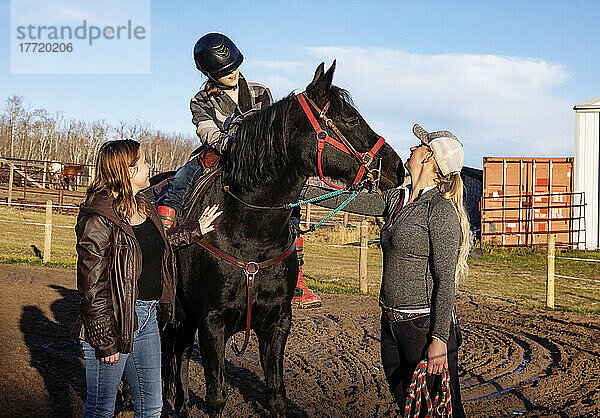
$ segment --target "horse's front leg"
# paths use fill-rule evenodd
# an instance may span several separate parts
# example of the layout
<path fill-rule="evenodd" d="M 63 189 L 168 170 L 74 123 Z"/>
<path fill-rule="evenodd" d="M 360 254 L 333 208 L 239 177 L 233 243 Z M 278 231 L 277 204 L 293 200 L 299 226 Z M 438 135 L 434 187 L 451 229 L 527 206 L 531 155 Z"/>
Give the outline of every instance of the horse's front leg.
<path fill-rule="evenodd" d="M 176 392 L 175 409 L 182 418 L 186 418 L 190 416 L 189 383 L 189 363 L 191 354 L 193 350 L 194 340 L 196 329 L 196 320 L 187 318 L 181 322 L 177 332 L 175 347 L 176 374 L 175 379 Z"/>
<path fill-rule="evenodd" d="M 284 352 L 291 325 L 292 312 L 291 311 L 291 304 L 285 302 L 279 307 L 280 315 L 274 315 L 274 309 L 267 318 L 267 322 L 270 318 L 271 323 L 265 323 L 263 327 L 256 331 L 259 341 L 259 345 L 261 364 L 265 373 L 266 387 L 266 393 L 268 408 L 273 416 L 285 416 L 286 404 L 286 394 L 283 376 L 283 362 Z"/>
<path fill-rule="evenodd" d="M 206 384 L 206 403 L 209 415 L 212 417 L 217 417 L 221 416 L 226 401 L 227 393 L 224 376 L 224 366 L 225 334 L 223 321 L 210 312 L 207 317 L 199 320 L 198 335 L 199 347 L 201 352 Z"/>

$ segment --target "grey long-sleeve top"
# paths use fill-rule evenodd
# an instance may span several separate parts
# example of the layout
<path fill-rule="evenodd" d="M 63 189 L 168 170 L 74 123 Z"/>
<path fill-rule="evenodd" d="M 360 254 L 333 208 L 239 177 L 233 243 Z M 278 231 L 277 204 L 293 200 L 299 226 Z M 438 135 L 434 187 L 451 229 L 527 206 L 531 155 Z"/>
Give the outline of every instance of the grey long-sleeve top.
<path fill-rule="evenodd" d="M 383 276 L 380 297 L 381 307 L 401 310 L 430 308 L 432 313 L 432 321 L 431 335 L 445 342 L 448 340 L 455 295 L 455 273 L 460 241 L 460 225 L 457 214 L 450 200 L 444 199 L 437 187 L 425 192 L 397 212 L 398 204 L 402 203 L 403 189 L 389 189 L 381 195 L 362 193 L 343 210 L 367 215 L 387 217 L 381 232 L 381 244 L 383 252 Z M 305 191 L 305 199 L 324 194 L 331 190 L 310 186 Z M 336 207 L 348 196 L 343 195 L 317 203 L 326 207 Z"/>
<path fill-rule="evenodd" d="M 192 115 L 192 122 L 196 127 L 196 133 L 203 143 L 208 146 L 222 152 L 227 145 L 230 132 L 224 132 L 224 125 L 227 118 L 237 116 L 252 109 L 257 110 L 264 109 L 272 105 L 273 99 L 269 89 L 257 83 L 247 82 L 241 73 L 240 75 L 239 82 L 239 99 L 237 104 L 223 91 L 214 96 L 208 96 L 206 92 L 202 90 L 197 93 L 190 101 L 190 107 Z"/>

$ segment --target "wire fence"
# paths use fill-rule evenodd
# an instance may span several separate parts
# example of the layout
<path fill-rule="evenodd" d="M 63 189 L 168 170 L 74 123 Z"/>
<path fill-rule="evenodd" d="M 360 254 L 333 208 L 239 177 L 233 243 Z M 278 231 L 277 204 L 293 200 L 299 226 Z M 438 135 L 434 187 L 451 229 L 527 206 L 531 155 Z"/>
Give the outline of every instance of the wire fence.
<path fill-rule="evenodd" d="M 549 308 L 554 309 L 555 305 L 555 278 L 559 278 L 572 280 L 576 280 L 589 283 L 596 283 L 600 284 L 600 280 L 588 278 L 562 275 L 556 273 L 556 259 L 560 259 L 581 262 L 600 262 L 600 259 L 582 258 L 576 257 L 556 256 L 556 234 L 550 234 L 548 238 L 547 265 L 546 299 L 546 306 Z"/>
<path fill-rule="evenodd" d="M 66 225 L 53 225 L 53 210 L 54 206 L 52 200 L 48 200 L 45 205 L 26 204 L 29 207 L 40 207 L 45 209 L 45 222 L 28 222 L 24 220 L 18 221 L 7 219 L 0 219 L 0 222 L 7 223 L 15 223 L 29 225 L 40 226 L 44 226 L 44 236 L 42 254 L 42 261 L 45 263 L 49 262 L 51 258 L 52 246 L 52 233 L 53 227 L 68 228 L 74 228 L 74 226 Z M 25 204 L 19 204 L 24 206 Z"/>
<path fill-rule="evenodd" d="M 76 225 L 60 225 L 55 223 L 54 214 L 61 210 L 68 209 L 77 210 L 79 206 L 69 205 L 62 205 L 54 204 L 52 200 L 48 200 L 45 204 L 26 203 L 10 202 L 0 202 L 0 205 L 10 208 L 16 207 L 20 207 L 27 210 L 33 210 L 37 209 L 44 210 L 46 214 L 44 222 L 35 222 L 23 220 L 8 219 L 4 217 L 0 217 L 0 223 L 7 224 L 16 224 L 37 226 L 44 227 L 44 234 L 42 254 L 42 261 L 45 263 L 50 261 L 52 256 L 52 233 L 54 228 L 74 229 Z M 341 245 L 335 244 L 326 244 L 327 246 L 336 247 L 356 248 L 359 250 L 357 271 L 358 275 L 358 285 L 362 293 L 368 293 L 367 273 L 368 244 L 377 242 L 379 240 L 368 241 L 368 233 L 369 223 L 364 216 L 351 216 L 343 213 L 337 223 L 332 221 L 322 224 L 331 227 L 344 223 L 359 229 L 360 233 L 358 242 Z M 322 214 L 321 212 L 328 213 L 323 209 L 317 209 L 315 212 L 319 215 L 311 220 L 310 217 L 312 208 L 309 207 L 305 209 L 304 215 L 308 212 L 309 218 L 302 223 L 309 225 L 316 219 L 318 220 Z"/>
<path fill-rule="evenodd" d="M 17 203 L 26 204 L 43 204 L 50 199 L 57 203 L 56 208 L 62 211 L 70 212 L 78 210 L 77 205 L 84 199 L 86 190 L 95 175 L 95 166 L 91 165 L 41 160 L 31 160 L 0 157 L 0 199 L 5 200 L 9 206 Z M 151 175 L 160 173 L 157 171 L 151 171 Z"/>
<path fill-rule="evenodd" d="M 341 256 L 345 261 L 345 279 L 338 280 L 358 287 L 362 293 L 368 293 L 370 287 L 376 284 L 373 277 L 380 275 L 381 249 L 368 246 L 379 243 L 377 239 L 373 239 L 373 230 L 371 230 L 371 240 L 369 240 L 369 222 L 363 216 L 359 222 L 349 222 L 350 228 L 335 229 L 325 228 L 309 246 L 316 248 L 314 256 L 321 261 L 311 260 L 314 270 L 323 275 L 325 268 L 332 270 L 332 274 L 337 275 L 342 274 L 337 269 Z M 54 236 L 52 232 L 74 230 L 74 216 L 58 211 L 66 209 L 77 209 L 77 206 L 67 205 L 58 205 L 49 200 L 45 204 L 13 203 L 12 206 L 24 208 L 23 216 L 13 216 L 16 212 L 5 211 L 0 216 L 0 223 L 8 228 L 10 224 L 29 225 L 34 229 L 22 238 L 43 241 L 42 250 L 38 254 L 44 263 L 49 262 L 53 254 L 64 254 L 64 232 Z M 554 310 L 555 296 L 555 284 L 570 289 L 574 288 L 574 281 L 581 283 L 584 289 L 600 287 L 600 280 L 587 274 L 580 268 L 573 268 L 572 263 L 565 267 L 569 272 L 563 275 L 556 271 L 556 260 L 575 263 L 600 263 L 600 259 L 557 255 L 554 238 L 551 234 L 549 241 L 547 260 L 546 306 Z M 320 255 L 325 247 L 330 247 L 334 252 Z M 38 214 L 32 217 L 26 215 L 28 211 L 33 215 L 36 208 Z M 58 241 L 53 252 L 53 238 Z M 0 202 L 0 206 L 8 207 L 7 202 Z M 45 212 L 45 216 L 39 213 L 40 209 Z M 344 253 L 335 252 L 336 247 Z M 578 277 L 582 271 L 585 277 Z M 330 241 L 330 237 L 335 237 L 334 242 Z M 340 221 L 331 225 L 341 225 Z M 355 253 L 351 248 L 355 248 L 359 251 Z M 368 284 L 369 272 L 371 276 Z"/>

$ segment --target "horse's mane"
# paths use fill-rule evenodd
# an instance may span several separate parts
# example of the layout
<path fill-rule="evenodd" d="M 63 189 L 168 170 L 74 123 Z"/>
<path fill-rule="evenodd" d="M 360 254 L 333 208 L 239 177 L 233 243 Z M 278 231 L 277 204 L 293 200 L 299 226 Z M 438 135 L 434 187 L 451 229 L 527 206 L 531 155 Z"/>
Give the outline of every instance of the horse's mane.
<path fill-rule="evenodd" d="M 223 168 L 225 180 L 232 187 L 247 191 L 272 180 L 277 172 L 281 171 L 288 161 L 288 157 L 285 136 L 287 131 L 289 110 L 294 98 L 293 93 L 268 107 L 251 115 L 242 121 L 237 129 Z"/>
<path fill-rule="evenodd" d="M 245 191 L 250 191 L 258 186 L 272 181 L 277 173 L 281 171 L 287 164 L 289 160 L 285 137 L 288 132 L 288 119 L 291 105 L 295 102 L 295 95 L 293 91 L 287 96 L 276 102 L 272 106 L 250 115 L 240 123 L 223 166 L 224 179 L 227 184 L 235 188 Z M 330 90 L 335 94 L 330 94 L 332 110 L 339 110 L 342 105 L 342 101 L 353 105 L 349 92 L 333 85 Z"/>

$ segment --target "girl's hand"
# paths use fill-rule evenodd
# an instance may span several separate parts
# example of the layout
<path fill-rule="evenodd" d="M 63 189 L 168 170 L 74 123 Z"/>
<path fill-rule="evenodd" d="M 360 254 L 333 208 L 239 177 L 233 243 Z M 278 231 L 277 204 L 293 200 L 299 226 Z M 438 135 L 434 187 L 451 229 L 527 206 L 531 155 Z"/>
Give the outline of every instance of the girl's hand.
<path fill-rule="evenodd" d="M 119 353 L 117 353 L 110 356 L 106 357 L 100 359 L 100 361 L 104 363 L 113 365 L 117 363 L 119 360 Z"/>
<path fill-rule="evenodd" d="M 448 369 L 447 344 L 437 338 L 433 338 L 427 350 L 426 354 L 428 362 L 427 368 L 427 372 L 429 375 L 434 374 L 441 374 L 443 371 Z"/>
<path fill-rule="evenodd" d="M 222 214 L 222 211 L 218 211 L 219 205 L 215 204 L 216 205 L 210 206 L 205 208 L 204 212 L 198 220 L 200 228 L 201 233 L 204 235 L 214 230 L 217 226 L 212 224 L 216 218 Z"/>

